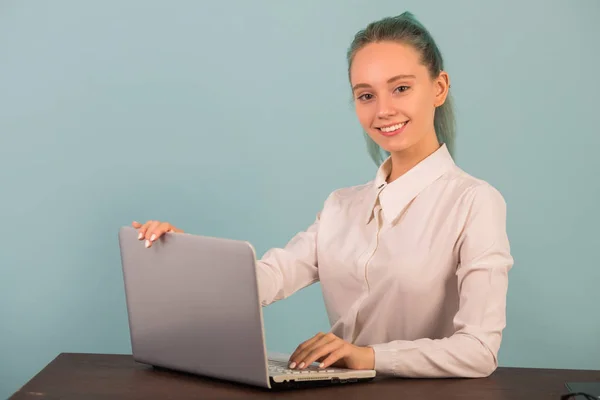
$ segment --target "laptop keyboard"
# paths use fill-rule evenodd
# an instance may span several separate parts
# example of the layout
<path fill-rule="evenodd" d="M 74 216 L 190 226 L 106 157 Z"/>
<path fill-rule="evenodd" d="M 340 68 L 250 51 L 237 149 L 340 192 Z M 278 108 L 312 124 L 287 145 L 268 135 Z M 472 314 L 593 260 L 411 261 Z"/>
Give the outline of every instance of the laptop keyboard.
<path fill-rule="evenodd" d="M 309 374 L 328 373 L 332 373 L 336 372 L 336 369 L 320 369 L 316 366 L 310 365 L 301 370 L 293 369 L 288 369 L 288 363 L 284 361 L 276 360 L 268 360 L 269 373 L 272 375 L 293 374 Z"/>

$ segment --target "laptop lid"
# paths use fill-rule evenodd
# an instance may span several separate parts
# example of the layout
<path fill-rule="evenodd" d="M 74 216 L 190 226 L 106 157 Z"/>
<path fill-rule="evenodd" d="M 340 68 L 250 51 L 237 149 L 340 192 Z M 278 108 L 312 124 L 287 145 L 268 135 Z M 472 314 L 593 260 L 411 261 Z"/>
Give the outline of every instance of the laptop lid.
<path fill-rule="evenodd" d="M 255 252 L 251 244 L 241 241 L 200 236 L 182 233 L 168 233 L 149 248 L 145 248 L 143 241 L 138 240 L 138 231 L 131 227 L 122 227 L 119 231 L 119 240 L 132 348 L 134 359 L 143 363 L 223 379 L 265 387 L 269 387 L 262 309 L 260 304 L 255 266 Z"/>

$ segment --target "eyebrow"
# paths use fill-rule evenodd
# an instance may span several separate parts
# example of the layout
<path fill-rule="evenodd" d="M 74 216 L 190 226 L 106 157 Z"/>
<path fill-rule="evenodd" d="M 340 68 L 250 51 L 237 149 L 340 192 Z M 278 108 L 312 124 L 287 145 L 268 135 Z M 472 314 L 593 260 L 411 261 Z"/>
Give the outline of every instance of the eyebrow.
<path fill-rule="evenodd" d="M 412 75 L 400 74 L 402 75 L 397 75 L 387 80 L 388 84 L 401 79 L 416 79 L 416 75 Z M 352 89 L 353 92 L 360 88 L 368 88 L 372 87 L 368 84 L 364 83 L 360 83 L 355 85 L 354 85 Z"/>

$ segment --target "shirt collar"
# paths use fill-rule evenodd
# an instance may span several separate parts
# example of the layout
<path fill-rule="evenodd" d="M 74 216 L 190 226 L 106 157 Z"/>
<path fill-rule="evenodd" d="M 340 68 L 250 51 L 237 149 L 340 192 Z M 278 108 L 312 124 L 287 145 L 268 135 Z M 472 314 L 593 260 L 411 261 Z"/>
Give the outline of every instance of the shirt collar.
<path fill-rule="evenodd" d="M 389 184 L 386 182 L 392 168 L 391 157 L 389 157 L 380 165 L 373 183 L 373 190 L 374 194 L 368 208 L 365 222 L 368 223 L 373 216 L 373 211 L 378 200 L 381 206 L 385 220 L 391 222 L 395 221 L 408 204 L 422 191 L 439 178 L 455 165 L 446 145 L 442 144 L 437 150 L 401 176 Z"/>

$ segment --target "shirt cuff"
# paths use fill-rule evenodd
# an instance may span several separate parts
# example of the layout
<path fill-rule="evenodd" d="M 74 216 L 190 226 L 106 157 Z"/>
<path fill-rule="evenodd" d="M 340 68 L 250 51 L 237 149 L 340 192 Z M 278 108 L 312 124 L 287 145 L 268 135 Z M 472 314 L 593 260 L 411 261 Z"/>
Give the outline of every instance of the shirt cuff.
<path fill-rule="evenodd" d="M 418 341 L 398 340 L 390 343 L 382 343 L 368 346 L 374 349 L 375 365 L 375 369 L 378 374 L 387 375 L 398 375 L 401 369 L 406 367 L 407 357 L 411 357 L 414 351 L 420 347 Z"/>
<path fill-rule="evenodd" d="M 388 375 L 392 375 L 395 373 L 397 360 L 397 352 L 395 349 L 391 349 L 389 345 L 383 344 L 370 345 L 374 352 L 375 369 L 378 374 Z"/>

